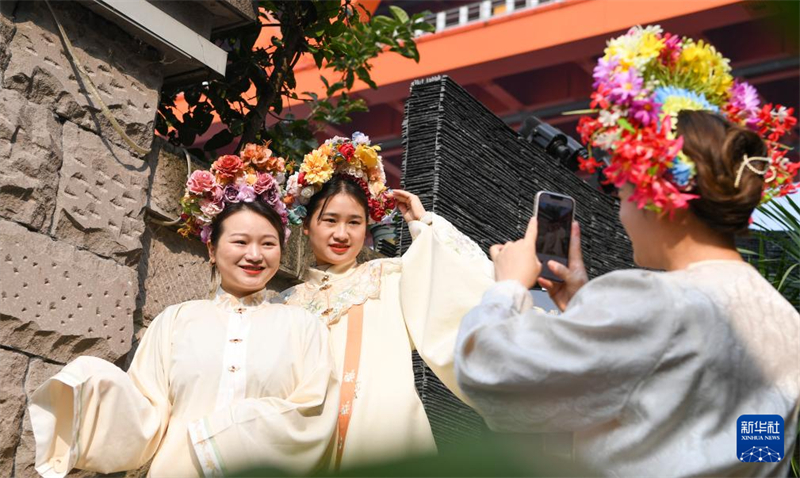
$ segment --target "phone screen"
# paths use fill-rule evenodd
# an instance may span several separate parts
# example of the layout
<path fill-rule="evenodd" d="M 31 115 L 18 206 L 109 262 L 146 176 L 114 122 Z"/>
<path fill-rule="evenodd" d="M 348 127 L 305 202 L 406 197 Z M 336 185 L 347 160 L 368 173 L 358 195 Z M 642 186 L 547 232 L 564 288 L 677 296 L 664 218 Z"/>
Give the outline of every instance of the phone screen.
<path fill-rule="evenodd" d="M 539 192 L 536 197 L 535 209 L 537 217 L 538 229 L 536 248 L 538 257 L 542 265 L 542 276 L 550 280 L 561 281 L 549 269 L 547 262 L 552 260 L 568 266 L 568 256 L 571 226 L 574 213 L 574 201 L 571 197 L 549 192 Z"/>

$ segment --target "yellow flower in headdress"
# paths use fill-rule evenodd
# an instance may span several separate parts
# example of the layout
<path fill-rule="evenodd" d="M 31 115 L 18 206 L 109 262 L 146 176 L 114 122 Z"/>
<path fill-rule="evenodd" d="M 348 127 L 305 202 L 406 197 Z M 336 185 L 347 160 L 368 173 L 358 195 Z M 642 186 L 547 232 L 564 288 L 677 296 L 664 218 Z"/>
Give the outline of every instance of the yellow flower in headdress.
<path fill-rule="evenodd" d="M 679 60 L 679 69 L 685 74 L 690 75 L 698 90 L 704 92 L 707 96 L 719 99 L 726 98 L 733 83 L 733 78 L 730 73 L 729 60 L 725 58 L 711 45 L 701 40 L 696 42 L 687 39 Z"/>
<path fill-rule="evenodd" d="M 325 143 L 320 146 L 316 149 L 321 154 L 327 157 L 328 157 L 332 156 L 334 152 L 332 147 L 331 144 Z"/>
<path fill-rule="evenodd" d="M 332 166 L 328 160 L 328 156 L 322 153 L 319 148 L 304 156 L 304 160 L 300 168 L 301 172 L 305 173 L 305 181 L 311 184 L 322 184 L 329 180 L 332 176 L 334 171 Z"/>
<path fill-rule="evenodd" d="M 379 146 L 367 146 L 361 143 L 356 149 L 354 154 L 362 163 L 366 168 L 374 168 L 378 163 L 378 155 L 377 151 L 381 151 Z"/>
<path fill-rule="evenodd" d="M 644 28 L 638 27 L 634 27 L 626 34 L 609 41 L 605 53 L 605 59 L 608 60 L 612 57 L 616 57 L 623 67 L 630 67 L 641 68 L 654 59 L 658 57 L 664 46 L 664 41 L 659 36 L 662 30 L 657 26 L 649 26 Z"/>

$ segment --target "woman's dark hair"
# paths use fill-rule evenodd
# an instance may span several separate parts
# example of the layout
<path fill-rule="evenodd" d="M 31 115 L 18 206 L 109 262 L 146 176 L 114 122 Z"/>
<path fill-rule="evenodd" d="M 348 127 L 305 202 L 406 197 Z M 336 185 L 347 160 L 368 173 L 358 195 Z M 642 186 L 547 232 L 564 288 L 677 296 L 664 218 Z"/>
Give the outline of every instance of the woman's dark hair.
<path fill-rule="evenodd" d="M 320 210 L 320 217 L 324 212 L 327 206 L 332 197 L 341 193 L 348 195 L 355 199 L 364 209 L 365 219 L 369 220 L 369 205 L 367 196 L 360 185 L 353 180 L 344 175 L 334 175 L 321 189 L 311 197 L 308 204 L 306 205 L 307 213 L 304 219 L 304 224 L 307 228 L 310 221 L 317 210 Z"/>
<path fill-rule="evenodd" d="M 690 210 L 707 225 L 716 231 L 731 236 L 747 232 L 751 215 L 761 200 L 764 181 L 764 177 L 754 173 L 745 168 L 737 188 L 735 184 L 737 174 L 745 157 L 765 156 L 767 152 L 765 143 L 757 133 L 746 128 L 729 122 L 720 116 L 709 112 L 684 110 L 678 114 L 677 131 L 683 138 L 683 151 L 696 165 L 696 181 L 699 198 L 689 201 Z M 756 168 L 767 167 L 762 163 L 757 163 Z"/>
<path fill-rule="evenodd" d="M 285 230 L 280 216 L 273 208 L 262 201 L 257 200 L 250 202 L 240 202 L 227 204 L 225 208 L 213 220 L 211 226 L 211 232 L 209 240 L 216 249 L 219 239 L 223 232 L 223 225 L 226 219 L 232 215 L 240 211 L 251 211 L 263 217 L 268 220 L 278 233 L 280 246 L 283 248 L 286 237 Z"/>

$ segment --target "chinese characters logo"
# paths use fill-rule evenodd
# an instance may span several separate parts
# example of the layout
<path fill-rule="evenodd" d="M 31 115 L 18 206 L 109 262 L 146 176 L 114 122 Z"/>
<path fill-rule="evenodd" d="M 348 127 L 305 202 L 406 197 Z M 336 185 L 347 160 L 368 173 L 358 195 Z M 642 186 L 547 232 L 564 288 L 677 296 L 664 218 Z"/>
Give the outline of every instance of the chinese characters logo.
<path fill-rule="evenodd" d="M 784 451 L 784 419 L 778 415 L 741 415 L 737 421 L 737 456 L 741 462 L 778 462 L 783 459 Z"/>

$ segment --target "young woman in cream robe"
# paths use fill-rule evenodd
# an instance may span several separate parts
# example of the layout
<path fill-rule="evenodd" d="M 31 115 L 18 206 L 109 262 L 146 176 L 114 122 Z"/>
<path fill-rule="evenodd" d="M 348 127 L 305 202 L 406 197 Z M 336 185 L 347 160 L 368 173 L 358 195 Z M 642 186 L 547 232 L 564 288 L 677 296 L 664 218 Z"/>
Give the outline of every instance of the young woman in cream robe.
<path fill-rule="evenodd" d="M 396 189 L 394 195 L 414 241 L 401 258 L 375 260 L 358 264 L 356 258 L 364 243 L 369 215 L 365 193 L 351 181 L 335 175 L 310 201 L 303 228 L 316 258 L 316 265 L 308 270 L 308 281 L 283 293 L 286 303 L 305 307 L 330 329 L 333 353 L 343 390 L 333 466 L 346 468 L 362 464 L 437 452 L 430 425 L 415 387 L 411 353 L 415 349 L 449 389 L 460 396 L 453 373 L 453 351 L 458 326 L 463 315 L 478 302 L 482 294 L 492 283 L 491 263 L 479 247 L 440 216 L 425 211 L 418 197 Z M 361 339 L 352 340 L 354 310 L 360 309 Z M 358 353 L 357 363 L 345 365 L 354 348 Z M 349 386 L 355 386 L 350 399 L 344 391 Z"/>
<path fill-rule="evenodd" d="M 683 152 L 696 163 L 698 188 L 690 209 L 675 210 L 673 217 L 639 209 L 631 199 L 636 188 L 628 182 L 620 191 L 620 219 L 632 242 L 636 264 L 652 270 L 633 269 L 606 274 L 587 283 L 581 256 L 579 230 L 574 223 L 568 268 L 550 260 L 549 265 L 565 282 L 558 284 L 539 278 L 563 313 L 555 317 L 535 310 L 528 290 L 537 281 L 541 268 L 536 255 L 536 220 L 531 221 L 525 239 L 491 249 L 498 281 L 463 321 L 458 338 L 456 368 L 459 383 L 493 430 L 507 433 L 574 432 L 574 455 L 590 472 L 608 476 L 787 476 L 800 406 L 800 314 L 736 251 L 733 233 L 748 229 L 748 218 L 760 201 L 767 169 L 750 163 L 764 160 L 765 146 L 757 134 L 707 112 L 683 111 L 678 116 L 678 132 L 683 136 Z M 781 415 L 785 426 L 778 429 L 785 441 L 785 449 L 773 449 L 760 464 L 737 452 L 738 417 L 747 414 Z"/>
<path fill-rule="evenodd" d="M 103 360 L 92 357 L 79 357 L 42 385 L 31 397 L 30 413 L 36 442 L 36 469 L 43 477 L 62 477 L 75 468 L 106 473 L 140 468 L 152 458 L 149 477 L 220 476 L 247 466 L 260 464 L 303 473 L 322 466 L 335 429 L 338 392 L 327 332 L 315 317 L 300 308 L 265 302 L 264 286 L 278 269 L 284 236 L 280 216 L 268 206 L 259 201 L 230 205 L 215 220 L 208 245 L 211 259 L 221 277 L 221 284 L 211 300 L 196 300 L 170 306 L 153 320 L 142 339 L 128 373 Z"/>

